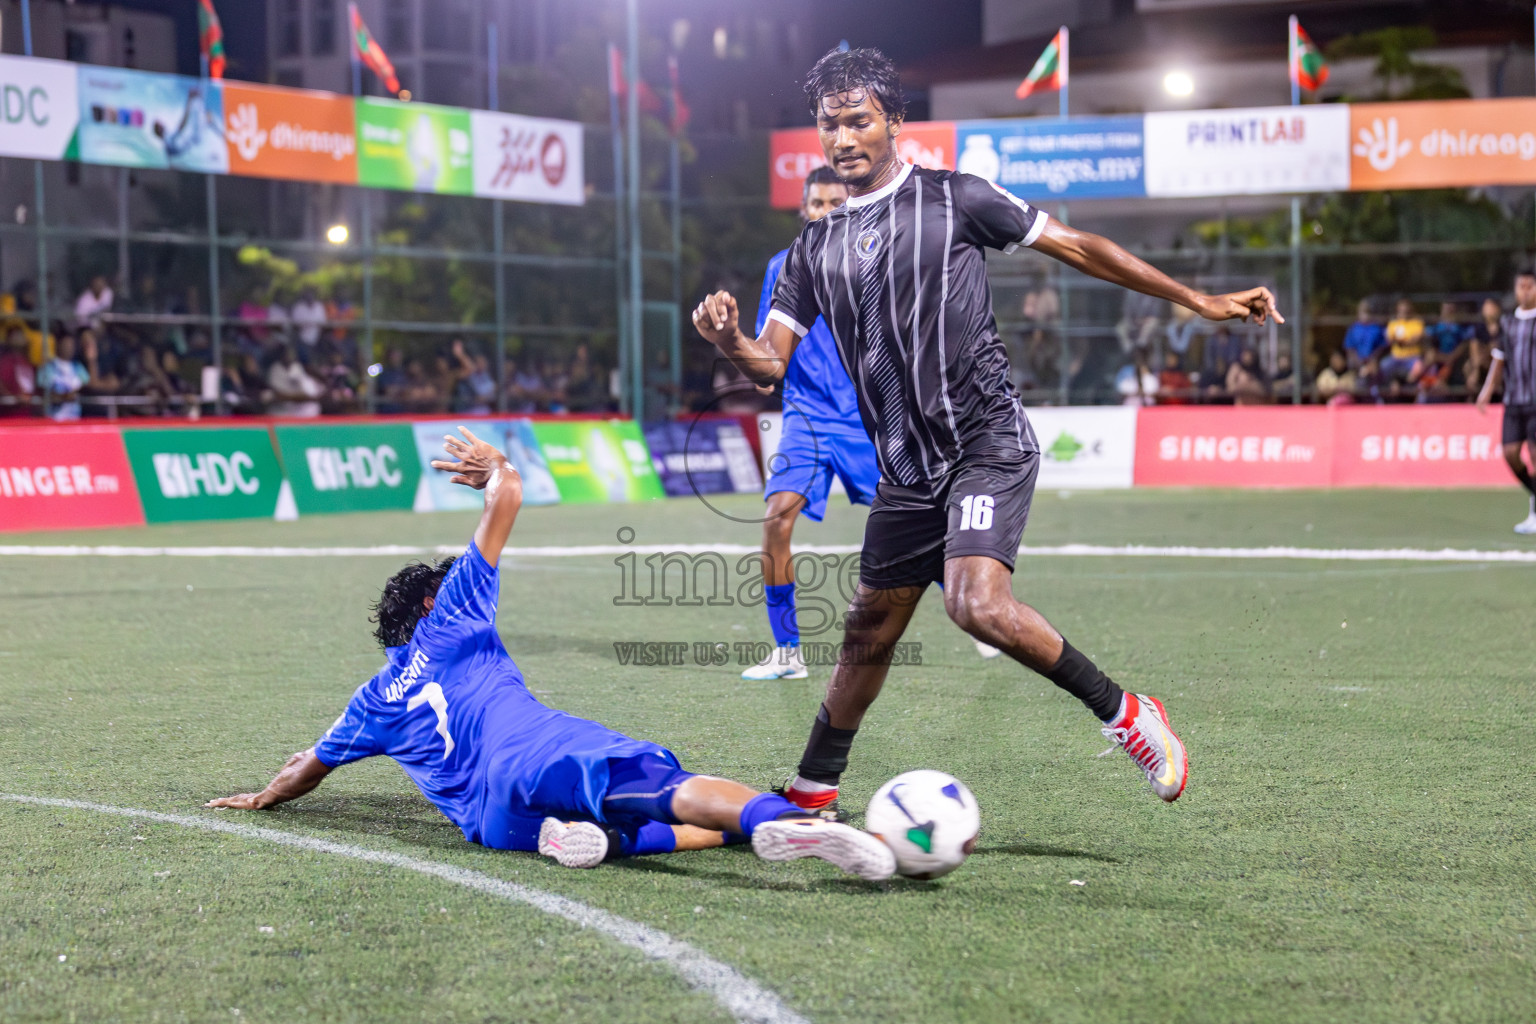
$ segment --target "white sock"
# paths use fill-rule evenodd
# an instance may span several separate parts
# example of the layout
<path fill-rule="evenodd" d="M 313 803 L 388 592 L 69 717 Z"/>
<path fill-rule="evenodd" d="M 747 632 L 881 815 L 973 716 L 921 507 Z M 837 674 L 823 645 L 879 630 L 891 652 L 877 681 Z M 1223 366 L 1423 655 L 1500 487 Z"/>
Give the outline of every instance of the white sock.
<path fill-rule="evenodd" d="M 837 790 L 838 786 L 807 780 L 797 774 L 788 788 L 805 794 L 814 794 Z"/>

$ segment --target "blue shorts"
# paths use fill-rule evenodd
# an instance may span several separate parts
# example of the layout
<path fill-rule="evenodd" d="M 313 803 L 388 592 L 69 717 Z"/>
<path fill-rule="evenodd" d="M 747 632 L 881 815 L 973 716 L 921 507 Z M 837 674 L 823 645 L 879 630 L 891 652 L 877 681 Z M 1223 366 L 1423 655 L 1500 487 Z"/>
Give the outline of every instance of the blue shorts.
<path fill-rule="evenodd" d="M 814 425 L 802 415 L 789 414 L 784 417 L 783 435 L 777 451 L 769 460 L 770 476 L 765 487 L 764 498 L 784 490 L 804 496 L 808 500 L 802 514 L 815 521 L 823 520 L 834 472 L 843 483 L 852 504 L 871 505 L 881 476 L 875 448 L 866 434 Z"/>

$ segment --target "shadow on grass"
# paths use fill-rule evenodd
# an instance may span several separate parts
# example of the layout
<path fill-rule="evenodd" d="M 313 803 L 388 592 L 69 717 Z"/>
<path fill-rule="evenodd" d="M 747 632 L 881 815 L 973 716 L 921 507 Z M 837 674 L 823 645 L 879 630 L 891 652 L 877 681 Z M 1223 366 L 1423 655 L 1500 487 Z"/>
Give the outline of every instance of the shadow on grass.
<path fill-rule="evenodd" d="M 1026 857 L 1048 857 L 1072 859 L 1084 859 L 1102 863 L 1117 864 L 1123 863 L 1117 858 L 1084 850 L 1029 843 L 1015 843 L 1006 845 L 981 847 L 974 852 L 972 856 L 1006 855 Z"/>
<path fill-rule="evenodd" d="M 282 820 L 317 830 L 344 831 L 354 836 L 384 836 L 403 843 L 439 849 L 474 848 L 452 824 L 432 805 L 419 796 L 375 795 L 309 798 L 302 802 L 283 806 L 278 811 Z"/>

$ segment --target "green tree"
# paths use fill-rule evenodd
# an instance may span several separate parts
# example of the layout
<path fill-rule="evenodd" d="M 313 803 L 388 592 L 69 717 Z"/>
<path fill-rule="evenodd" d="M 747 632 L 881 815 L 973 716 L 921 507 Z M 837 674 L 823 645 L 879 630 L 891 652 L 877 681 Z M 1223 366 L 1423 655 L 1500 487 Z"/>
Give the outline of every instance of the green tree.
<path fill-rule="evenodd" d="M 1366 57 L 1377 59 L 1372 73 L 1379 87 L 1373 95 L 1343 97 L 1344 102 L 1454 99 L 1471 97 L 1459 69 L 1417 60 L 1414 52 L 1434 47 L 1438 39 L 1432 29 L 1420 26 L 1388 28 L 1341 37 L 1326 47 L 1329 61 Z"/>

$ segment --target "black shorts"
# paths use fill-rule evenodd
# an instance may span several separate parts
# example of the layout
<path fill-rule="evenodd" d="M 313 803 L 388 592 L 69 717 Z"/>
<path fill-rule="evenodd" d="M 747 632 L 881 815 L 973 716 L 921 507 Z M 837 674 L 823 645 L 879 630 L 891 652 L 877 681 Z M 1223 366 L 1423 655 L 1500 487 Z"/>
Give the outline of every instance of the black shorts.
<path fill-rule="evenodd" d="M 1508 445 L 1528 442 L 1536 450 L 1536 406 L 1514 406 L 1506 405 L 1503 412 L 1502 443 Z"/>
<path fill-rule="evenodd" d="M 868 518 L 860 562 L 860 583 L 875 590 L 941 583 L 946 559 L 980 554 L 1002 562 L 1012 572 L 1032 501 L 1041 456 L 1036 452 L 1012 459 L 964 461 L 942 479 L 913 488 L 898 486 L 882 480 Z"/>

